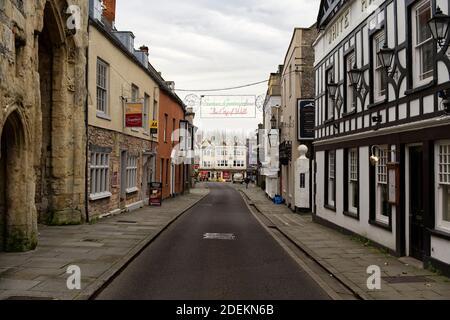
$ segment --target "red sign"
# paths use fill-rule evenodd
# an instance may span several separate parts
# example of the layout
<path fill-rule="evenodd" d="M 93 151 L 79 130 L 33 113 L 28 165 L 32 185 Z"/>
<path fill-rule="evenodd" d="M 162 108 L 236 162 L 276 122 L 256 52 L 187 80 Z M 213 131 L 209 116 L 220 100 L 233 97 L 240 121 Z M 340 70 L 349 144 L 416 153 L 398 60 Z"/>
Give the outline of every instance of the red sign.
<path fill-rule="evenodd" d="M 230 172 L 223 172 L 223 179 L 226 180 L 230 180 L 231 178 Z"/>
<path fill-rule="evenodd" d="M 127 129 L 128 128 L 142 128 L 143 126 L 143 115 L 142 113 L 143 107 L 142 103 L 128 103 L 126 106 L 126 118 L 125 120 Z"/>

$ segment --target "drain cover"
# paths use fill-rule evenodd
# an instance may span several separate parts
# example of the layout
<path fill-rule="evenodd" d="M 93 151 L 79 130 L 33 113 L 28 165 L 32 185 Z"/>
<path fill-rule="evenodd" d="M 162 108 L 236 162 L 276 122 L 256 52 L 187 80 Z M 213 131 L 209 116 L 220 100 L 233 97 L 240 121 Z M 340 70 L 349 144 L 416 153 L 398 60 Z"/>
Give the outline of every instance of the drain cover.
<path fill-rule="evenodd" d="M 137 222 L 135 221 L 117 221 L 117 223 L 126 224 L 137 224 Z"/>
<path fill-rule="evenodd" d="M 221 233 L 207 233 L 203 235 L 203 239 L 206 240 L 235 240 L 236 238 L 237 237 L 233 234 Z"/>
<path fill-rule="evenodd" d="M 394 277 L 383 277 L 383 280 L 390 284 L 397 284 L 416 283 L 432 283 L 436 282 L 423 276 L 396 276 Z"/>

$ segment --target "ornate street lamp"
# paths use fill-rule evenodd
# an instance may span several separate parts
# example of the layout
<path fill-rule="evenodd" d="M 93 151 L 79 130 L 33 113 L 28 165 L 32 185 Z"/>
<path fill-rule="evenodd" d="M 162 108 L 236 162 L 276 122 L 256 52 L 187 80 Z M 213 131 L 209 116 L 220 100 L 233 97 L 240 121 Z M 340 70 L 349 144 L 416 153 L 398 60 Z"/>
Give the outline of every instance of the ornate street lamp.
<path fill-rule="evenodd" d="M 271 123 L 271 127 L 272 131 L 274 129 L 276 129 L 277 123 L 277 118 L 276 120 L 275 115 L 273 115 L 270 121 Z"/>
<path fill-rule="evenodd" d="M 435 15 L 428 21 L 428 27 L 429 27 L 433 37 L 437 42 L 441 48 L 443 47 L 446 41 L 449 29 L 450 23 L 450 16 L 446 15 L 442 11 L 439 7 L 437 7 Z"/>
<path fill-rule="evenodd" d="M 387 43 L 385 42 L 382 48 L 377 52 L 377 56 L 382 67 L 386 72 L 391 77 L 392 73 L 392 72 L 391 68 L 395 53 L 395 50 L 388 47 Z"/>
<path fill-rule="evenodd" d="M 359 91 L 359 83 L 360 83 L 363 71 L 360 69 L 358 69 L 356 63 L 355 63 L 351 70 L 348 71 L 348 74 L 351 85 L 357 90 Z"/>
<path fill-rule="evenodd" d="M 336 84 L 332 78 L 331 80 L 327 85 L 328 93 L 330 98 L 333 100 L 335 99 L 338 87 L 338 86 L 337 82 Z"/>

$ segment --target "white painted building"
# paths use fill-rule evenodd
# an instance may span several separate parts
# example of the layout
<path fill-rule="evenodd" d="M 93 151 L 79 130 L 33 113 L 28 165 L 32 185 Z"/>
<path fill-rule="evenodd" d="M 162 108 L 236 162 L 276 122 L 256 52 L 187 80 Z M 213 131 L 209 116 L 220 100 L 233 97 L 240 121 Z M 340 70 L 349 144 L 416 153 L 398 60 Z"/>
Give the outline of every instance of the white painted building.
<path fill-rule="evenodd" d="M 240 145 L 229 145 L 221 143 L 217 146 L 213 142 L 205 141 L 200 151 L 200 162 L 199 173 L 203 179 L 214 180 L 220 180 L 231 181 L 234 173 L 241 173 L 245 175 L 247 167 L 247 147 Z"/>
<path fill-rule="evenodd" d="M 315 43 L 316 108 L 315 153 L 316 170 L 315 179 L 314 216 L 316 221 L 361 235 L 388 249 L 399 256 L 410 256 L 449 273 L 450 269 L 450 118 L 444 114 L 440 91 L 450 88 L 450 59 L 446 53 L 448 45 L 441 49 L 433 39 L 427 23 L 433 16 L 438 5 L 447 14 L 449 1 L 444 0 L 371 0 L 334 1 L 322 0 L 317 26 L 321 32 Z M 393 63 L 385 69 L 377 54 L 386 42 L 385 53 L 392 49 Z M 353 85 L 349 73 L 352 69 L 360 71 L 361 79 Z"/>
<path fill-rule="evenodd" d="M 261 148 L 259 149 L 260 155 L 261 169 L 260 174 L 265 178 L 265 192 L 271 199 L 280 194 L 280 173 L 279 150 L 280 139 L 279 132 L 279 110 L 281 106 L 281 87 L 280 83 L 283 66 L 280 66 L 278 72 L 270 75 L 267 94 L 264 104 L 264 128 L 263 132 L 260 132 L 260 142 Z M 274 121 L 274 128 L 272 131 L 272 123 Z"/>

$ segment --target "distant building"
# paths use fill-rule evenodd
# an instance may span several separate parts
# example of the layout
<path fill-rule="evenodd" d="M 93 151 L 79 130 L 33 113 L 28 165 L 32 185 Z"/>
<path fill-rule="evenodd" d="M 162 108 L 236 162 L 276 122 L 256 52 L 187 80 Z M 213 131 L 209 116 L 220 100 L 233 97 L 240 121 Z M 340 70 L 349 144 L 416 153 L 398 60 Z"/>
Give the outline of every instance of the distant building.
<path fill-rule="evenodd" d="M 202 180 L 215 180 L 232 181 L 233 175 L 236 173 L 240 173 L 246 176 L 247 164 L 247 147 L 239 143 L 229 144 L 226 141 L 213 139 L 215 141 L 204 140 L 201 146 L 199 174 Z"/>

